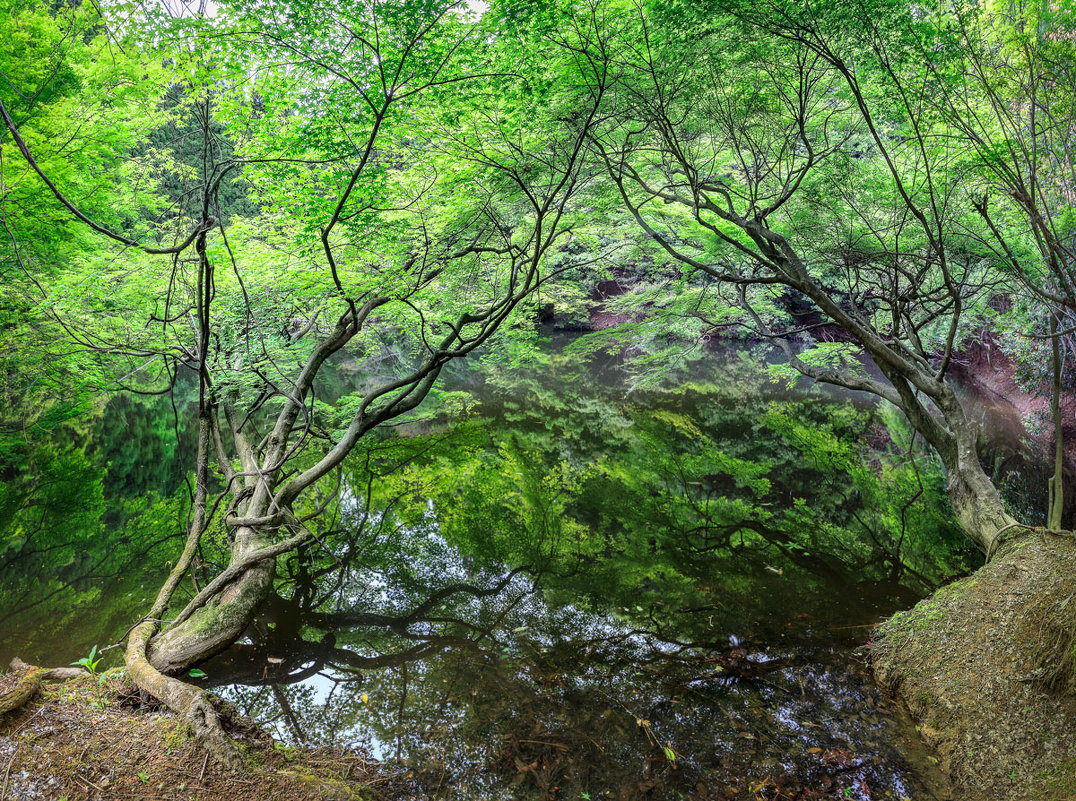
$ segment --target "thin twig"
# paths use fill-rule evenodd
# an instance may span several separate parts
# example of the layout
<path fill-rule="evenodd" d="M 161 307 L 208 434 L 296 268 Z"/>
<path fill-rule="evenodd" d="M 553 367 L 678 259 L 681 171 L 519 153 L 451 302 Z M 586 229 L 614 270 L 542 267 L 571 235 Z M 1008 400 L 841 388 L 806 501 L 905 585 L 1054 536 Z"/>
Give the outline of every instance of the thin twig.
<path fill-rule="evenodd" d="M 0 788 L 0 801 L 5 797 L 9 780 L 11 768 L 22 743 L 18 742 L 16 745 L 11 757 L 8 762 L 6 769 L 2 788 Z"/>
<path fill-rule="evenodd" d="M 85 783 L 99 792 L 104 792 L 104 789 L 96 784 L 86 777 L 75 773 L 77 774 L 71 774 L 78 780 Z M 0 801 L 2 801 L 2 797 L 0 797 Z"/>

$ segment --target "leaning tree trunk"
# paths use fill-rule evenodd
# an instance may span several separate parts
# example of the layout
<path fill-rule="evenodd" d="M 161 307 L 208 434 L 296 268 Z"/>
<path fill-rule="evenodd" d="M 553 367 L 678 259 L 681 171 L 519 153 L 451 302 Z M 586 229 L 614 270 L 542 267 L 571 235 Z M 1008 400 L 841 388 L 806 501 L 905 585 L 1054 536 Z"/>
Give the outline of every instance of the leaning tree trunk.
<path fill-rule="evenodd" d="M 1001 535 L 1019 525 L 1005 510 L 1000 494 L 991 478 L 984 471 L 978 457 L 976 430 L 965 414 L 963 405 L 950 384 L 940 382 L 933 399 L 941 414 L 942 425 L 932 422 L 928 425 L 919 426 L 940 456 L 948 477 L 947 492 L 953 512 L 962 530 L 984 553 L 989 559 L 997 549 Z M 918 402 L 913 413 L 920 418 L 929 413 Z"/>
<path fill-rule="evenodd" d="M 976 429 L 966 416 L 962 402 L 949 383 L 926 372 L 913 376 L 904 375 L 882 361 L 876 353 L 868 349 L 896 391 L 895 403 L 904 412 L 912 426 L 933 448 L 940 458 L 947 474 L 947 492 L 954 515 L 961 529 L 989 558 L 996 551 L 1001 534 L 1018 526 L 1018 522 L 1006 512 L 999 492 L 991 479 L 984 471 L 978 457 Z M 929 402 L 923 398 L 924 392 L 916 389 L 916 385 L 928 389 Z"/>
<path fill-rule="evenodd" d="M 158 629 L 158 621 L 167 609 L 173 595 L 193 561 L 205 525 L 211 422 L 207 409 L 203 408 L 199 418 L 195 497 L 191 525 L 183 552 L 164 583 L 147 615 L 129 634 L 125 657 L 128 678 L 143 691 L 159 699 L 183 718 L 197 739 L 221 764 L 233 769 L 241 768 L 242 759 L 238 749 L 224 732 L 212 698 L 204 690 L 160 670 L 151 663 L 147 656 L 151 640 Z"/>
<path fill-rule="evenodd" d="M 222 591 L 203 606 L 194 610 L 186 620 L 165 630 L 150 641 L 147 654 L 150 663 L 162 673 L 177 674 L 211 658 L 225 650 L 242 636 L 271 594 L 273 583 L 275 560 L 267 558 L 248 566 Z M 240 563 L 251 554 L 261 552 L 271 544 L 266 533 L 250 527 L 242 527 L 237 532 L 231 560 L 233 565 Z"/>
<path fill-rule="evenodd" d="M 966 429 L 957 434 L 953 451 L 942 456 L 948 475 L 947 491 L 952 509 L 960 527 L 990 559 L 997 548 L 1002 534 L 1016 527 L 1019 523 L 1006 512 L 1000 494 L 993 482 L 982 469 L 974 445 L 974 436 Z"/>

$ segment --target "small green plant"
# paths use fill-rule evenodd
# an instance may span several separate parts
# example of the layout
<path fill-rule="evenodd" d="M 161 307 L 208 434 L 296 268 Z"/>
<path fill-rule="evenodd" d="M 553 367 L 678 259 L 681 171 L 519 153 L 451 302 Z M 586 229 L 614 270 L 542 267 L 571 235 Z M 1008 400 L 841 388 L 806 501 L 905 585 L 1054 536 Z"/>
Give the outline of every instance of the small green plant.
<path fill-rule="evenodd" d="M 671 741 L 669 741 L 663 749 L 666 758 L 673 766 L 675 769 L 677 754 L 671 746 Z"/>
<path fill-rule="evenodd" d="M 194 667 L 194 669 L 189 670 L 188 675 L 192 678 L 196 679 L 205 677 L 208 675 L 203 671 Z"/>
<path fill-rule="evenodd" d="M 88 656 L 83 657 L 74 662 L 70 663 L 71 665 L 84 667 L 91 675 L 97 676 L 97 667 L 101 660 L 97 655 L 97 646 L 94 645 Z"/>

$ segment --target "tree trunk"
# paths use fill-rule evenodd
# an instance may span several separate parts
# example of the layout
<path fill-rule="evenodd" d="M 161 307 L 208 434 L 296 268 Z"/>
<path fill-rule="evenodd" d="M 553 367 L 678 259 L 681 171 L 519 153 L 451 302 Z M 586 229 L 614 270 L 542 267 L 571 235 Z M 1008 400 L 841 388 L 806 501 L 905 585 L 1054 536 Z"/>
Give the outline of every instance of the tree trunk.
<path fill-rule="evenodd" d="M 903 411 L 914 428 L 937 452 L 946 470 L 948 479 L 947 490 L 953 512 L 961 529 L 989 559 L 997 547 L 999 534 L 1018 523 L 1005 510 L 1001 497 L 991 478 L 984 472 L 978 458 L 976 431 L 965 415 L 963 404 L 949 383 L 930 376 L 920 377 L 920 383 L 930 387 L 929 403 L 914 389 L 908 378 L 879 363 L 880 368 L 896 390 L 899 397 L 897 405 Z"/>
<path fill-rule="evenodd" d="M 1055 530 L 1061 529 L 1064 499 L 1063 486 L 1064 449 L 1063 444 L 1063 423 L 1060 403 L 1062 388 L 1063 363 L 1060 340 L 1058 334 L 1056 316 L 1050 315 L 1050 326 L 1053 368 L 1051 409 L 1053 422 L 1055 451 L 1054 456 L 1054 472 L 1048 483 L 1049 497 L 1046 527 Z"/>
<path fill-rule="evenodd" d="M 1020 524 L 1005 511 L 1000 494 L 992 480 L 984 471 L 978 457 L 976 433 L 964 414 L 963 407 L 955 393 L 946 384 L 946 393 L 939 400 L 947 434 L 945 443 L 935 446 L 946 469 L 948 477 L 947 491 L 954 514 L 961 528 L 989 559 L 999 544 L 999 537 L 1002 532 Z"/>
<path fill-rule="evenodd" d="M 190 727 L 197 740 L 224 766 L 237 770 L 242 768 L 242 758 L 237 748 L 223 731 L 217 712 L 209 695 L 197 687 L 166 674 L 152 665 L 147 657 L 147 650 L 159 624 L 155 621 L 164 614 L 175 591 L 193 561 L 205 524 L 211 421 L 208 407 L 203 403 L 199 416 L 196 486 L 193 517 L 184 550 L 159 592 L 145 619 L 129 633 L 125 661 L 128 677 L 141 689 L 159 699 L 180 715 Z"/>
<path fill-rule="evenodd" d="M 242 636 L 272 592 L 275 563 L 274 559 L 266 559 L 253 565 L 241 573 L 226 589 L 182 623 L 166 630 L 152 639 L 148 651 L 149 662 L 162 673 L 175 675 L 224 651 Z M 242 527 L 237 531 L 236 542 L 232 552 L 232 563 L 244 556 L 267 546 L 270 540 L 265 534 L 249 527 Z"/>
<path fill-rule="evenodd" d="M 967 535 L 988 557 L 992 556 L 999 543 L 999 535 L 1004 531 L 1019 524 L 1006 512 L 997 489 L 986 475 L 973 454 L 971 462 L 964 460 L 955 466 L 948 467 L 948 480 L 947 491 L 953 511 L 961 528 Z"/>

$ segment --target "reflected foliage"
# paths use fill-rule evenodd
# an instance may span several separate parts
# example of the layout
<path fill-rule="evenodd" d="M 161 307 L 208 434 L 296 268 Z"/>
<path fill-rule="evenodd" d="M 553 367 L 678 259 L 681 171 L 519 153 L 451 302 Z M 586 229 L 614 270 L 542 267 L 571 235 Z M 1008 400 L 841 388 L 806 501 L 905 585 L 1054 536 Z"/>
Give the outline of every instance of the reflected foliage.
<path fill-rule="evenodd" d="M 549 352 L 540 371 L 529 364 L 485 382 L 478 413 L 465 422 L 383 442 L 350 463 L 338 499 L 319 519 L 319 541 L 280 565 L 276 600 L 245 643 L 205 666 L 205 681 L 288 741 L 364 745 L 385 762 L 391 796 L 427 798 L 610 798 L 748 798 L 760 784 L 810 798 L 865 786 L 919 792 L 907 755 L 893 748 L 901 733 L 865 674 L 848 661 L 847 648 L 862 642 L 871 623 L 966 565 L 963 539 L 943 516 L 941 475 L 893 415 L 829 395 L 785 391 L 734 358 L 694 365 L 671 386 L 627 393 L 621 374 Z"/>
<path fill-rule="evenodd" d="M 614 371 L 593 380 L 590 367 L 556 355 L 542 372 L 502 374 L 499 387 L 488 387 L 485 410 L 492 422 L 459 431 L 420 459 L 412 457 L 394 482 L 431 501 L 447 537 L 493 560 L 530 563 L 568 576 L 583 562 L 600 557 L 600 566 L 581 572 L 583 582 L 593 584 L 595 568 L 632 588 L 663 571 L 683 574 L 690 582 L 712 570 L 714 559 L 742 566 L 768 560 L 769 569 L 852 588 L 860 581 L 885 581 L 913 592 L 925 591 L 968 566 L 969 552 L 947 513 L 942 470 L 894 411 L 813 390 L 794 392 L 771 383 L 764 372 L 733 355 L 689 365 L 663 387 L 627 392 Z M 648 565 L 641 576 L 629 566 Z"/>
<path fill-rule="evenodd" d="M 379 581 L 399 566 L 379 564 L 375 547 L 355 577 L 364 579 L 363 611 L 352 618 L 367 625 L 326 635 L 298 650 L 281 636 L 255 655 L 254 642 L 245 648 L 250 663 L 241 684 L 221 689 L 243 711 L 295 744 L 361 745 L 384 762 L 386 797 L 517 799 L 590 796 L 594 798 L 749 798 L 762 782 L 812 799 L 848 787 L 892 788 L 912 798 L 919 791 L 909 767 L 891 745 L 900 732 L 863 670 L 848 665 L 843 643 L 859 640 L 832 630 L 829 622 L 868 619 L 880 611 L 877 603 L 834 609 L 791 614 L 777 580 L 755 582 L 756 607 L 739 609 L 740 627 L 764 617 L 783 629 L 771 640 L 749 627 L 731 635 L 725 610 L 731 599 L 714 584 L 688 596 L 665 596 L 666 623 L 636 609 L 565 604 L 565 587 L 551 574 L 532 582 L 511 573 L 476 572 L 473 560 L 445 544 L 433 519 L 404 535 L 420 546 L 408 559 L 412 590 L 400 593 Z M 234 655 L 206 665 L 208 684 L 236 681 Z M 465 582 L 474 589 L 440 596 L 429 587 L 457 588 Z"/>
<path fill-rule="evenodd" d="M 120 393 L 110 399 L 104 413 L 110 420 L 108 424 L 96 427 L 93 437 L 93 446 L 99 459 L 108 466 L 105 478 L 106 492 L 111 496 L 127 498 L 139 496 L 151 491 L 170 497 L 185 486 L 188 457 L 194 441 L 194 431 L 189 415 L 174 415 L 172 401 L 168 396 L 150 396 L 143 398 Z M 183 389 L 193 393 L 194 388 L 187 383 L 178 384 L 175 392 L 177 405 L 183 409 Z"/>
<path fill-rule="evenodd" d="M 387 796 L 505 798 L 751 797 L 759 783 L 810 798 L 861 786 L 918 790 L 897 726 L 849 654 L 873 622 L 967 565 L 965 544 L 944 513 L 941 474 L 896 415 L 852 398 L 781 385 L 734 355 L 710 353 L 661 385 L 635 389 L 617 364 L 598 365 L 552 348 L 513 366 L 457 372 L 445 394 L 458 402 L 375 442 L 300 508 L 318 538 L 278 561 L 274 598 L 238 645 L 203 666 L 199 678 L 294 744 L 362 744 L 385 763 Z M 9 452 L 3 502 L 5 615 L 20 624 L 3 648 L 25 654 L 83 651 L 118 638 L 166 563 L 185 516 L 187 489 L 173 455 L 189 446 L 189 432 L 175 429 L 168 401 L 117 396 L 99 420 Z M 205 539 L 200 569 L 211 573 L 227 559 L 229 536 L 222 526 Z M 355 365 L 334 364 L 332 380 L 343 393 Z"/>
<path fill-rule="evenodd" d="M 117 640 L 131 622 L 132 610 L 152 593 L 153 582 L 173 556 L 185 523 L 188 503 L 185 476 L 176 469 L 177 454 L 184 453 L 183 443 L 176 442 L 159 400 L 146 403 L 119 396 L 102 412 L 75 423 L 60 424 L 45 432 L 23 431 L 17 439 L 4 440 L 0 453 L 0 657 L 4 664 L 14 655 L 51 664 Z"/>

